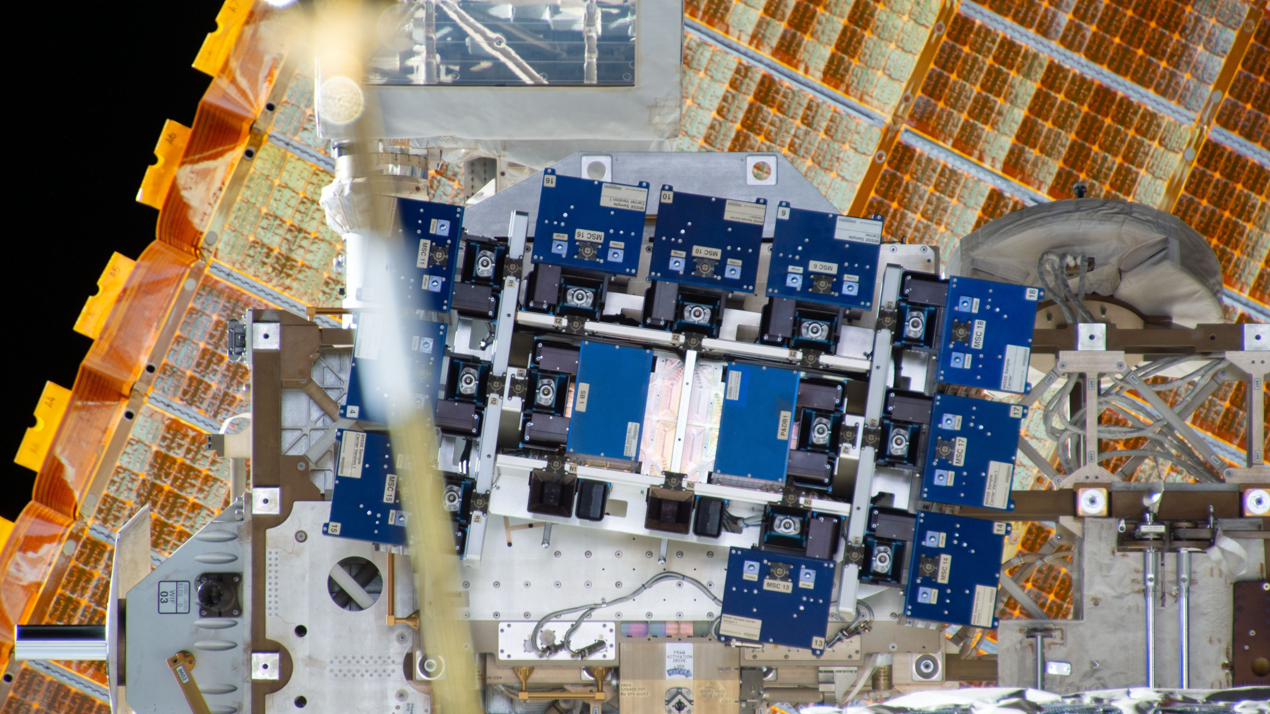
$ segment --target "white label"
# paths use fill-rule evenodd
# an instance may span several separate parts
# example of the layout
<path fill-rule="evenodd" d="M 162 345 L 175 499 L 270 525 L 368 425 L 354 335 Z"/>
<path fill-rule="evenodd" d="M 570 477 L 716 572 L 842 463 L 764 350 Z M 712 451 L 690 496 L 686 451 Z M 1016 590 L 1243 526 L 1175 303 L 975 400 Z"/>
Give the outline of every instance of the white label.
<path fill-rule="evenodd" d="M 738 400 L 739 394 L 741 383 L 741 372 L 736 370 L 729 372 L 727 380 L 726 400 Z"/>
<path fill-rule="evenodd" d="M 553 233 L 553 240 L 562 241 L 568 241 L 568 235 L 564 233 Z"/>
<path fill-rule="evenodd" d="M 427 239 L 420 239 L 416 263 L 416 268 L 428 268 L 429 257 L 431 245 L 431 241 Z"/>
<path fill-rule="evenodd" d="M 600 202 L 601 207 L 645 212 L 648 192 L 647 188 L 628 186 L 611 183 L 605 183 L 602 188 Z"/>
<path fill-rule="evenodd" d="M 727 199 L 724 214 L 724 220 L 754 225 L 762 225 L 764 221 L 766 206 L 762 204 L 757 204 Z"/>
<path fill-rule="evenodd" d="M 340 535 L 341 530 L 342 526 L 340 522 L 329 522 L 327 525 L 327 532 L 329 535 L 336 536 Z"/>
<path fill-rule="evenodd" d="M 184 665 L 178 665 L 175 670 L 179 678 L 183 684 L 188 684 L 190 680 Z"/>
<path fill-rule="evenodd" d="M 703 246 L 694 246 L 692 249 L 692 256 L 695 258 L 703 258 L 717 261 L 722 258 L 722 250 L 720 249 Z"/>
<path fill-rule="evenodd" d="M 973 626 L 988 628 L 992 627 L 998 588 L 979 585 L 975 586 L 974 602 L 970 619 Z"/>
<path fill-rule="evenodd" d="M 384 487 L 383 502 L 390 504 L 396 502 L 397 484 L 397 476 L 394 474 L 387 474 Z"/>
<path fill-rule="evenodd" d="M 624 249 L 624 245 L 625 245 L 623 241 L 619 241 L 613 240 L 615 241 L 610 241 L 610 248 L 617 249 Z"/>
<path fill-rule="evenodd" d="M 983 320 L 975 320 L 973 334 L 971 344 L 972 349 L 980 350 L 983 346 L 983 342 L 986 330 L 986 322 Z"/>
<path fill-rule="evenodd" d="M 734 266 L 741 267 L 744 263 L 738 259 L 732 259 L 730 258 L 726 260 L 726 264 L 730 266 Z"/>
<path fill-rule="evenodd" d="M 1005 522 L 994 522 L 993 527 L 993 533 L 996 535 L 1006 535 L 1008 527 Z"/>
<path fill-rule="evenodd" d="M 951 555 L 947 554 L 941 554 L 939 560 L 939 565 L 936 579 L 938 583 L 945 584 L 949 581 L 951 566 Z"/>
<path fill-rule="evenodd" d="M 777 439 L 783 441 L 789 439 L 791 416 L 792 416 L 790 411 L 781 411 L 778 424 L 778 432 Z"/>
<path fill-rule="evenodd" d="M 346 417 L 352 419 L 358 419 L 360 415 L 360 407 L 356 405 L 350 405 L 346 407 Z"/>
<path fill-rule="evenodd" d="M 660 202 L 669 204 L 673 203 L 673 191 L 665 190 L 660 191 Z"/>
<path fill-rule="evenodd" d="M 374 360 L 378 358 L 382 327 L 382 318 L 374 313 L 362 312 L 358 317 L 354 354 L 355 358 Z"/>
<path fill-rule="evenodd" d="M 601 231 L 594 231 L 582 229 L 576 229 L 574 237 L 577 241 L 601 243 L 604 241 L 604 233 Z"/>
<path fill-rule="evenodd" d="M 575 412 L 583 413 L 586 411 L 589 394 L 589 383 L 582 383 L 578 382 L 576 390 L 576 397 L 574 409 Z"/>
<path fill-rule="evenodd" d="M 769 579 L 764 580 L 763 589 L 767 591 L 785 593 L 792 593 L 792 582 L 786 580 L 785 581 Z"/>
<path fill-rule="evenodd" d="M 835 228 L 834 239 L 866 243 L 875 245 L 880 244 L 883 226 L 882 222 L 869 219 L 844 216 L 838 216 Z"/>
<path fill-rule="evenodd" d="M 670 253 L 671 257 L 683 258 L 687 257 L 687 253 L 685 251 L 677 250 L 672 250 Z"/>
<path fill-rule="evenodd" d="M 1001 390 L 1018 393 L 1026 392 L 1026 384 L 1030 355 L 1030 348 L 1011 345 L 1006 346 L 1001 385 Z"/>
<path fill-rule="evenodd" d="M 776 218 L 779 220 L 787 220 L 790 215 L 790 206 L 778 206 Z"/>
<path fill-rule="evenodd" d="M 954 466 L 963 466 L 965 461 L 967 440 L 965 437 L 956 437 L 954 440 L 954 452 L 952 462 Z"/>
<path fill-rule="evenodd" d="M 1025 292 L 1025 299 L 1029 301 L 1037 301 L 1039 298 L 1039 289 L 1035 288 L 1027 288 Z"/>
<path fill-rule="evenodd" d="M 624 457 L 633 458 L 637 455 L 640 429 L 640 422 L 628 422 L 624 447 Z"/>
<path fill-rule="evenodd" d="M 807 269 L 811 272 L 823 273 L 825 274 L 836 275 L 838 270 L 838 264 L 830 262 L 811 260 Z"/>
<path fill-rule="evenodd" d="M 189 614 L 190 608 L 191 584 L 187 581 L 163 581 L 158 584 L 158 614 Z"/>
<path fill-rule="evenodd" d="M 552 188 L 556 186 L 556 175 L 552 174 L 545 174 L 543 181 L 543 186 L 548 188 Z"/>
<path fill-rule="evenodd" d="M 666 643 L 665 649 L 666 679 L 693 679 L 693 645 L 689 643 Z"/>
<path fill-rule="evenodd" d="M 826 647 L 826 642 L 825 638 L 821 637 L 813 637 L 811 644 L 811 649 L 818 649 L 822 650 Z"/>
<path fill-rule="evenodd" d="M 993 461 L 989 461 L 983 502 L 983 506 L 999 509 L 1007 508 L 1010 491 L 1012 483 L 1013 464 Z"/>
<path fill-rule="evenodd" d="M 724 614 L 721 619 L 719 630 L 720 634 L 750 640 L 759 640 L 761 631 L 762 620 Z"/>
<path fill-rule="evenodd" d="M 946 540 L 947 534 L 944 532 L 938 532 L 937 547 L 942 548 L 946 547 Z"/>
<path fill-rule="evenodd" d="M 1012 405 L 1010 408 L 1010 417 L 1015 418 L 1022 418 L 1024 413 L 1024 407 L 1021 405 Z"/>
<path fill-rule="evenodd" d="M 799 274 L 803 274 L 804 270 L 801 266 L 794 266 L 792 265 L 788 267 L 788 273 Z"/>
<path fill-rule="evenodd" d="M 366 434 L 362 432 L 350 431 L 345 431 L 342 437 L 337 475 L 349 478 L 360 478 L 362 473 L 366 438 Z"/>
<path fill-rule="evenodd" d="M 974 313 L 978 313 L 980 306 L 980 302 L 981 304 L 980 298 L 975 297 L 977 298 L 973 298 L 971 312 Z"/>

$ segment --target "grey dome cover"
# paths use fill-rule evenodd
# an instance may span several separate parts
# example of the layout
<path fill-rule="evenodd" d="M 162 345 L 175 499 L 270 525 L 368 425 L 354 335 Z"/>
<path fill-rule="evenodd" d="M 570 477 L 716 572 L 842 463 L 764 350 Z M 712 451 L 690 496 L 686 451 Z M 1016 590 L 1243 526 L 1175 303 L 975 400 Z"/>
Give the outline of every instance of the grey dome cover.
<path fill-rule="evenodd" d="M 1170 316 L 1174 323 L 1193 328 L 1196 324 L 1225 322 L 1220 298 L 1223 285 L 1221 266 L 1207 240 L 1175 216 L 1143 204 L 1104 198 L 1083 198 L 1033 205 L 997 219 L 964 237 L 948 256 L 947 275 L 988 279 L 1040 287 L 1036 263 L 1046 250 L 1092 257 L 1096 266 L 1088 275 L 1088 291 L 1122 300 L 1148 316 Z"/>

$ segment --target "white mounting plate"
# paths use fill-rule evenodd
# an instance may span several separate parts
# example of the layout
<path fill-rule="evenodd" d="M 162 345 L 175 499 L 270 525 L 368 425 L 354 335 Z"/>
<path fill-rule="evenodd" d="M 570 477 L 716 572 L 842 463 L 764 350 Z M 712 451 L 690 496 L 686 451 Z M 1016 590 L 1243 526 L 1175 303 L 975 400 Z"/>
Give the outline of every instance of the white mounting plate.
<path fill-rule="evenodd" d="M 589 621 L 581 624 L 571 637 L 570 643 L 573 648 L 580 649 L 601 640 L 607 644 L 606 648 L 584 660 L 577 660 L 567 650 L 562 650 L 548 657 L 540 657 L 531 648 L 528 641 L 537 622 L 502 622 L 498 628 L 498 649 L 497 657 L 499 661 L 569 661 L 581 664 L 616 661 L 616 623 L 611 621 Z M 539 638 L 540 642 L 545 641 L 542 634 L 554 631 L 557 643 L 572 624 L 573 620 L 555 620 L 544 625 Z"/>

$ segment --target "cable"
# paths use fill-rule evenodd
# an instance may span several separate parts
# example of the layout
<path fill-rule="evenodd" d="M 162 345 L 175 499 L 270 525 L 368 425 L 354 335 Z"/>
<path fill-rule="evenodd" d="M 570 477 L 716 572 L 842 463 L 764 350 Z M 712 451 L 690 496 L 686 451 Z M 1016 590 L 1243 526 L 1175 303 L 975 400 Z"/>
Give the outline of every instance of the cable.
<path fill-rule="evenodd" d="M 238 419 L 242 419 L 244 418 L 250 420 L 252 417 L 251 411 L 233 415 L 226 419 L 222 425 L 219 432 L 221 434 L 226 434 L 229 427 L 232 422 Z"/>
<path fill-rule="evenodd" d="M 595 603 L 562 609 L 548 614 L 536 622 L 529 639 L 531 645 L 540 656 L 547 656 L 555 651 L 565 650 L 577 654 L 569 645 L 572 635 L 594 611 L 631 600 L 657 584 L 668 581 L 685 582 L 696 587 L 708 596 L 715 605 L 722 606 L 722 600 L 714 595 L 707 586 L 694 578 L 677 572 L 667 571 L 654 575 L 629 594 L 612 600 L 605 600 Z M 574 612 L 583 611 L 566 632 L 558 644 L 544 647 L 539 644 L 539 634 L 543 626 L 549 621 Z"/>

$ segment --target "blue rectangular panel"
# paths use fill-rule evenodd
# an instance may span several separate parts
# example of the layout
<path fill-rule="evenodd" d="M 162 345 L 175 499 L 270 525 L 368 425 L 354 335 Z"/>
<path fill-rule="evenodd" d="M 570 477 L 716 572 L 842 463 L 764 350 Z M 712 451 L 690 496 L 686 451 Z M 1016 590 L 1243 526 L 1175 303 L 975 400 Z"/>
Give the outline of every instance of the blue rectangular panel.
<path fill-rule="evenodd" d="M 635 186 L 557 175 L 553 169 L 546 169 L 543 175 L 532 254 L 533 261 L 618 274 L 635 275 L 639 265 L 649 184 L 645 181 Z"/>
<path fill-rule="evenodd" d="M 730 549 L 719 628 L 719 641 L 735 640 L 809 649 L 818 657 L 824 650 L 836 566 L 832 561 L 761 550 L 734 548 Z"/>
<path fill-rule="evenodd" d="M 582 343 L 575 386 L 575 392 L 569 428 L 568 452 L 615 459 L 633 460 L 638 458 L 641 430 L 646 408 L 653 356 L 650 350 L 587 341 Z"/>
<path fill-rule="evenodd" d="M 799 373 L 794 371 L 732 362 L 728 364 L 714 472 L 721 475 L 750 478 L 779 483 L 784 480 L 788 459 L 792 417 L 798 389 Z"/>
<path fill-rule="evenodd" d="M 753 203 L 674 191 L 671 185 L 663 185 L 661 192 L 651 258 L 649 277 L 681 284 L 749 293 L 754 293 L 757 276 L 766 206 L 765 198 Z"/>
<path fill-rule="evenodd" d="M 1044 298 L 1044 291 L 1038 288 L 962 277 L 950 278 L 940 350 L 938 382 L 1022 394 L 1028 391 L 1027 375 L 1038 301 Z"/>
<path fill-rule="evenodd" d="M 378 367 L 380 355 L 380 327 L 383 317 L 369 312 L 357 313 L 357 331 L 346 402 L 340 406 L 340 417 L 376 423 L 387 424 L 390 409 L 411 404 L 431 415 L 431 405 L 435 405 L 439 389 L 441 365 L 445 350 L 448 325 L 427 321 L 402 321 L 406 345 L 409 350 L 410 389 L 404 389 L 389 383 L 386 375 L 381 375 Z"/>
<path fill-rule="evenodd" d="M 918 512 L 906 596 L 906 614 L 911 617 L 931 621 L 986 628 L 997 628 L 996 606 L 1004 539 L 1010 532 L 1010 524 L 930 512 Z"/>
<path fill-rule="evenodd" d="M 329 522 L 323 525 L 323 533 L 330 536 L 395 545 L 404 545 L 406 541 L 406 514 L 402 511 L 398 493 L 398 471 L 388 435 L 341 430 L 337 433 L 338 455 Z"/>
<path fill-rule="evenodd" d="M 449 312 L 452 293 L 458 242 L 463 218 L 463 207 L 459 206 L 406 199 L 398 199 L 400 222 L 395 235 L 402 245 L 397 264 L 388 269 L 398 273 L 399 283 L 405 291 L 402 297 L 406 309 L 413 311 L 427 310 L 441 312 Z M 373 290 L 379 287 L 371 283 L 369 287 Z"/>
<path fill-rule="evenodd" d="M 923 478 L 923 499 L 939 502 L 1012 511 L 1015 505 L 1009 500 L 1022 420 L 1027 414 L 1027 408 L 1020 405 L 939 394 L 933 397 L 931 429 Z"/>
<path fill-rule="evenodd" d="M 770 297 L 778 297 L 865 309 L 871 309 L 880 251 L 882 221 L 792 208 L 787 201 L 778 204 L 766 294 Z"/>

